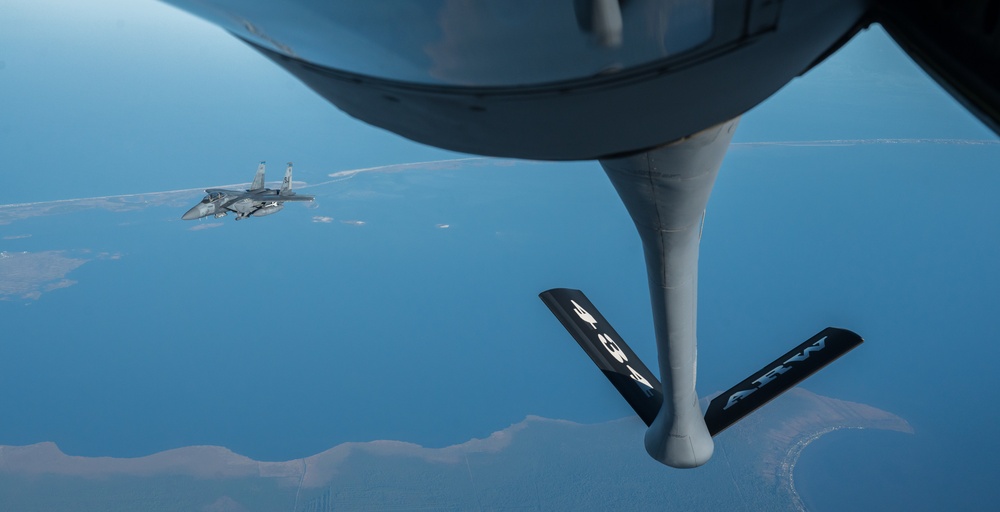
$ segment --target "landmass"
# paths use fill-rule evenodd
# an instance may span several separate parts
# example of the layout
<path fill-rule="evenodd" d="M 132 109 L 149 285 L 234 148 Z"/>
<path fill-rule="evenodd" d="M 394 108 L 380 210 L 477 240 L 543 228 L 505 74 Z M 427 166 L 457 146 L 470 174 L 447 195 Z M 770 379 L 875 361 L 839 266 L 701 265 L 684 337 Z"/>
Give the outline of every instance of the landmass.
<path fill-rule="evenodd" d="M 70 199 L 24 203 L 17 203 L 0 205 L 0 226 L 26 219 L 43 216 L 74 214 L 84 210 L 101 209 L 116 212 L 123 212 L 139 210 L 153 206 L 172 206 L 179 207 L 190 202 L 196 197 L 203 193 L 202 189 L 187 189 L 181 190 L 135 194 Z"/>
<path fill-rule="evenodd" d="M 33 202 L 5 204 L 0 204 L 0 226 L 35 217 L 71 214 L 86 210 L 99 209 L 115 212 L 128 212 L 158 206 L 181 207 L 201 196 L 206 188 L 246 188 L 250 184 L 240 183 L 187 189 Z M 346 180 L 364 173 L 394 173 L 412 171 L 459 170 L 474 167 L 503 167 L 539 163 L 534 161 L 481 157 L 462 158 L 386 165 L 338 171 L 327 174 L 332 180 L 311 184 L 294 181 L 294 186 L 301 189 L 318 187 Z M 810 141 L 768 141 L 731 143 L 732 149 L 767 147 L 826 147 L 868 145 L 943 145 L 988 146 L 1000 145 L 1000 141 L 989 139 L 904 139 L 876 138 L 871 139 L 816 140 Z M 355 196 L 375 193 L 371 191 L 351 191 L 346 194 Z"/>
<path fill-rule="evenodd" d="M 63 251 L 44 251 L 42 252 L 0 252 L 0 300 L 9 300 L 13 298 L 37 299 L 45 292 L 74 285 L 75 281 L 64 278 L 67 274 L 85 263 L 86 259 L 70 257 Z"/>
<path fill-rule="evenodd" d="M 794 464 L 810 442 L 830 431 L 847 428 L 914 432 L 905 419 L 866 405 L 824 397 L 796 388 L 717 437 L 716 457 L 698 470 L 676 470 L 659 465 L 645 454 L 642 439 L 645 427 L 637 417 L 590 425 L 531 416 L 487 437 L 443 448 L 428 448 L 400 441 L 345 443 L 310 457 L 281 462 L 259 462 L 216 446 L 186 447 L 137 458 L 83 457 L 65 455 L 54 443 L 0 447 L 0 509 L 25 511 L 59 510 L 92 511 L 202 511 L 215 512 L 266 511 L 325 512 L 336 510 L 477 510 L 486 509 L 571 510 L 648 509 L 805 510 L 794 488 Z"/>

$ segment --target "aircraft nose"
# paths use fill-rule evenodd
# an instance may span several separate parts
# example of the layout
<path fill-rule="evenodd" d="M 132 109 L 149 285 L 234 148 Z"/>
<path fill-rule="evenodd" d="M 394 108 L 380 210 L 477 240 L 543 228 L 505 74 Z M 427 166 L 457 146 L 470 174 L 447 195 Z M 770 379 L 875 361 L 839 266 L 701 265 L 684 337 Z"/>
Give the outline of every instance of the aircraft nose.
<path fill-rule="evenodd" d="M 182 215 L 182 220 L 190 220 L 197 219 L 204 216 L 199 206 L 201 205 L 196 205 Z"/>

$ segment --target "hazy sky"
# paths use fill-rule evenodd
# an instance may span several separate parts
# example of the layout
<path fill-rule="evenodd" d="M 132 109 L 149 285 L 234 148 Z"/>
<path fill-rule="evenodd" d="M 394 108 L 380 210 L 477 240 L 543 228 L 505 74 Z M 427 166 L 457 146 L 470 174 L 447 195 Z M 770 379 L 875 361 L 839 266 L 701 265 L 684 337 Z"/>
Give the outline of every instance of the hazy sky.
<path fill-rule="evenodd" d="M 373 173 L 310 191 L 320 196 L 315 210 L 293 205 L 277 216 L 191 232 L 179 218 L 188 206 L 151 208 L 134 214 L 100 211 L 0 224 L 1 250 L 62 252 L 88 262 L 68 275 L 79 283 L 29 299 L 0 302 L 0 371 L 1 445 L 54 440 L 70 454 L 137 455 L 188 444 L 221 444 L 251 456 L 274 460 L 305 456 L 344 441 L 392 438 L 440 446 L 487 434 L 533 414 L 590 422 L 628 415 L 628 409 L 534 295 L 548 287 L 582 287 L 649 366 L 656 362 L 639 238 L 596 162 L 573 163 L 463 166 L 456 170 Z M 723 390 L 828 324 L 850 328 L 867 338 L 864 346 L 806 383 L 815 392 L 881 407 L 911 421 L 918 433 L 899 448 L 911 457 L 859 453 L 858 472 L 906 474 L 885 491 L 928 506 L 950 496 L 971 507 L 998 497 L 993 485 L 1000 440 L 993 435 L 996 377 L 992 362 L 1000 353 L 992 337 L 1000 275 L 998 147 L 916 140 L 996 141 L 994 136 L 929 79 L 876 26 L 743 118 L 709 206 L 701 259 L 699 392 Z M 250 180 L 258 160 L 269 160 L 272 181 L 288 159 L 296 162 L 296 179 L 316 184 L 343 170 L 467 156 L 418 145 L 349 118 L 228 34 L 169 6 L 137 0 L 93 3 L 0 0 L 0 166 L 5 169 L 0 204 L 194 188 Z M 842 146 L 747 146 L 749 142 L 859 140 Z"/>

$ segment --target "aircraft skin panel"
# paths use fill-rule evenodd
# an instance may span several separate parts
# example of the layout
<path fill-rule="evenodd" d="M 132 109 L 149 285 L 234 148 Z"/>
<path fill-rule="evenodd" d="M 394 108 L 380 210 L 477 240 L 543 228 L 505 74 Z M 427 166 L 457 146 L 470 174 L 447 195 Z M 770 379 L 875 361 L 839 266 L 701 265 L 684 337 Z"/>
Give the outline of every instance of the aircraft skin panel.
<path fill-rule="evenodd" d="M 296 194 L 288 195 L 281 195 L 272 191 L 265 194 L 251 196 L 253 200 L 259 202 L 278 201 L 283 202 L 306 201 L 310 201 L 314 200 L 314 196 L 308 195 L 300 195 Z"/>
<path fill-rule="evenodd" d="M 818 333 L 738 384 L 718 396 L 711 401 L 705 415 L 705 419 L 711 434 L 716 435 L 755 410 L 759 408 L 862 343 L 863 339 L 855 333 L 845 329 L 829 327 Z"/>
<path fill-rule="evenodd" d="M 282 195 L 289 195 L 293 194 L 292 189 L 292 177 L 293 169 L 292 164 L 293 163 L 289 162 L 287 167 L 285 173 L 279 193 Z"/>
<path fill-rule="evenodd" d="M 265 162 L 261 161 L 259 165 L 253 181 L 250 188 L 245 190 L 235 190 L 220 188 L 213 188 L 204 190 L 209 196 L 202 201 L 212 200 L 212 204 L 199 204 L 192 208 L 181 217 L 185 220 L 192 220 L 214 214 L 218 217 L 229 212 L 238 213 L 236 220 L 252 216 L 264 216 L 273 214 L 283 209 L 282 203 L 290 201 L 297 202 L 306 202 L 315 200 L 313 195 L 297 195 L 292 190 L 292 163 L 289 161 L 280 189 L 273 189 L 265 188 Z M 212 198 L 213 194 L 222 196 L 217 198 Z"/>
<path fill-rule="evenodd" d="M 578 290 L 560 288 L 545 291 L 539 295 L 542 300 L 643 421 L 649 426 L 654 421 L 663 401 L 661 384 L 583 293 Z"/>
<path fill-rule="evenodd" d="M 972 0 L 941 2 L 904 0 L 878 0 L 878 20 L 890 35 L 913 60 L 959 102 L 993 131 L 1000 135 L 1000 50 L 1000 38 L 997 29 L 1000 24 L 1000 3 Z"/>
<path fill-rule="evenodd" d="M 693 2 L 576 1 L 576 27 L 562 4 L 538 2 L 530 9 L 511 7 L 512 16 L 482 16 L 473 29 L 441 43 L 438 29 L 442 19 L 458 20 L 479 11 L 444 3 L 442 8 L 386 9 L 389 4 L 419 5 L 419 0 L 371 0 L 363 7 L 328 1 L 317 19 L 314 0 L 166 0 L 222 26 L 351 116 L 416 141 L 451 150 L 482 155 L 550 160 L 599 159 L 635 222 L 643 243 L 655 329 L 663 404 L 646 434 L 646 449 L 656 460 L 679 468 L 703 464 L 714 451 L 710 436 L 732 423 L 700 415 L 695 391 L 698 246 L 705 205 L 737 118 L 823 60 L 867 25 L 878 21 L 912 58 L 985 123 L 1000 134 L 1000 53 L 996 51 L 1000 10 L 997 0 L 932 1 L 928 0 L 749 0 Z M 733 388 L 721 408 L 732 412 L 770 395 L 778 372 L 784 377 L 789 358 L 749 380 L 754 388 Z M 651 41 L 664 52 L 634 60 L 622 60 L 636 42 Z M 656 7 L 701 9 L 699 17 L 648 16 Z M 359 29 L 349 23 L 358 12 L 387 18 Z M 328 44 L 341 33 L 361 41 L 390 44 L 344 45 Z M 697 26 L 682 48 L 660 44 Z M 425 28 L 416 32 L 426 45 L 399 36 L 400 29 Z M 510 27 L 532 19 L 532 38 Z M 513 47 L 541 66 L 525 66 L 525 59 L 509 59 Z M 789 357 L 819 357 L 811 344 Z M 254 183 L 255 193 L 264 193 L 262 174 Z M 565 65 L 589 67 L 549 74 Z M 600 350 L 588 337 L 585 345 Z"/>
<path fill-rule="evenodd" d="M 714 444 L 704 420 L 695 386 L 697 358 L 697 280 L 699 247 L 703 217 L 714 181 L 738 122 L 737 118 L 644 153 L 600 161 L 636 225 L 644 250 L 656 340 L 663 404 L 645 436 L 646 451 L 655 459 L 669 466 L 681 468 L 697 467 L 708 461 L 714 452 Z"/>
<path fill-rule="evenodd" d="M 259 165 L 257 170 L 253 181 L 249 191 L 252 191 L 264 189 L 265 175 L 265 162 L 261 161 Z"/>

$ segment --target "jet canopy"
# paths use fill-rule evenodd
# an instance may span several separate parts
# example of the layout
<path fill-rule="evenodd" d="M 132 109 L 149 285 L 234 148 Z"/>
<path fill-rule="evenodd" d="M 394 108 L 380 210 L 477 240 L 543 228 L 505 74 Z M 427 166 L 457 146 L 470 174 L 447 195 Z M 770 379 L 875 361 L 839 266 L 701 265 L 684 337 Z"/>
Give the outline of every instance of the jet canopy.
<path fill-rule="evenodd" d="M 215 191 L 216 192 L 211 192 L 204 197 L 200 202 L 205 204 L 216 201 L 225 195 L 221 192 Z"/>

